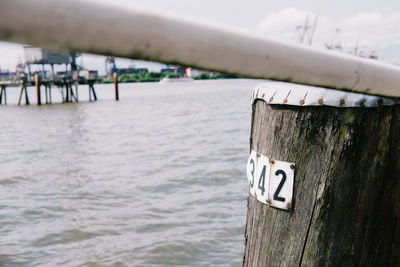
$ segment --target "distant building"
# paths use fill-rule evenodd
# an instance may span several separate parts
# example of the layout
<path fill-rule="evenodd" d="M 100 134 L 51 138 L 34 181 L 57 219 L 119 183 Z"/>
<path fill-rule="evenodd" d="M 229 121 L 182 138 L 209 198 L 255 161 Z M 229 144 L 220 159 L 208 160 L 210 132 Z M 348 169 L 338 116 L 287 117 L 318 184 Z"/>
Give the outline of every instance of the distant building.
<path fill-rule="evenodd" d="M 98 76 L 98 71 L 96 70 L 81 69 L 79 72 L 79 79 L 97 79 L 99 75 Z"/>
<path fill-rule="evenodd" d="M 8 70 L 0 70 L 0 79 L 9 79 L 11 74 L 10 73 Z"/>
<path fill-rule="evenodd" d="M 68 73 L 65 71 L 59 71 L 56 73 L 57 77 L 64 78 L 66 77 Z"/>
<path fill-rule="evenodd" d="M 116 72 L 120 75 L 125 74 L 129 74 L 144 73 L 148 73 L 148 69 L 146 68 L 139 68 L 127 67 L 129 68 L 124 68 L 116 69 Z"/>
<path fill-rule="evenodd" d="M 35 71 L 30 74 L 35 75 L 37 74 L 42 76 L 43 77 L 49 78 L 48 77 L 50 76 L 50 72 L 46 70 L 40 70 L 42 71 L 36 70 L 38 71 Z"/>
<path fill-rule="evenodd" d="M 73 57 L 75 57 L 75 55 L 68 53 L 60 53 L 42 49 L 38 47 L 30 46 L 24 46 L 24 52 L 25 64 L 51 64 L 49 65 L 56 64 L 71 64 L 73 61 Z"/>
<path fill-rule="evenodd" d="M 163 68 L 161 69 L 161 73 L 176 73 L 181 75 L 185 75 L 186 72 L 184 68 L 179 66 L 175 66 L 173 67 L 169 67 Z"/>
<path fill-rule="evenodd" d="M 24 46 L 24 54 L 25 64 L 28 68 L 28 77 L 32 76 L 30 65 L 42 65 L 44 71 L 44 65 L 51 65 L 52 70 L 50 79 L 55 77 L 53 66 L 54 65 L 66 64 L 66 70 L 62 76 L 63 77 L 68 77 L 68 78 L 72 77 L 72 73 L 79 70 L 78 66 L 76 63 L 76 58 L 79 54 L 75 53 L 57 52 L 43 49 L 38 47 L 32 46 Z M 47 77 L 49 75 L 45 71 L 39 72 L 43 77 Z M 70 66 L 70 70 L 68 72 L 68 66 Z"/>
<path fill-rule="evenodd" d="M 108 77 L 112 76 L 114 72 L 117 72 L 116 61 L 115 63 L 115 58 L 110 56 L 107 56 L 105 62 L 105 70 Z"/>
<path fill-rule="evenodd" d="M 215 75 L 215 71 L 214 73 L 211 73 L 210 71 L 206 71 L 195 69 L 191 69 L 190 67 L 189 71 L 190 70 L 188 74 L 188 71 L 187 72 L 187 76 L 195 77 L 199 76 L 203 74 L 206 74 L 210 76 L 213 76 L 213 74 Z M 189 74 L 190 73 L 190 76 Z"/>
<path fill-rule="evenodd" d="M 116 69 L 116 70 L 119 75 L 126 74 L 131 74 L 135 73 L 135 68 L 129 67 L 128 68 L 124 68 Z"/>
<path fill-rule="evenodd" d="M 136 73 L 148 73 L 149 72 L 147 68 L 136 68 Z"/>

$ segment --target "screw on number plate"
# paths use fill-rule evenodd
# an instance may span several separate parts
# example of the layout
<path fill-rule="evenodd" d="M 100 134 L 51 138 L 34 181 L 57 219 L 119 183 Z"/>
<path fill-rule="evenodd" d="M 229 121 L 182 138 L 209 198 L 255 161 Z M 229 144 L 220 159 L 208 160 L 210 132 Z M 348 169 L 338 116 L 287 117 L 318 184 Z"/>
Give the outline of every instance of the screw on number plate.
<path fill-rule="evenodd" d="M 293 164 L 291 164 L 290 167 L 291 169 L 295 169 L 295 165 Z"/>

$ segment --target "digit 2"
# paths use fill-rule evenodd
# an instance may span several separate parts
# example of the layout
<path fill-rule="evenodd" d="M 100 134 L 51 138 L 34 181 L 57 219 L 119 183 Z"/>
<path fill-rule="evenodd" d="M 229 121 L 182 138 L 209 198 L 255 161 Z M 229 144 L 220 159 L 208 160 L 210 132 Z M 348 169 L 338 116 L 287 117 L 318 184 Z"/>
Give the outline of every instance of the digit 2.
<path fill-rule="evenodd" d="M 278 201 L 285 202 L 285 198 L 281 197 L 279 197 L 279 194 L 286 180 L 286 173 L 282 170 L 278 169 L 275 173 L 276 176 L 282 175 L 282 178 L 273 196 L 273 199 Z"/>

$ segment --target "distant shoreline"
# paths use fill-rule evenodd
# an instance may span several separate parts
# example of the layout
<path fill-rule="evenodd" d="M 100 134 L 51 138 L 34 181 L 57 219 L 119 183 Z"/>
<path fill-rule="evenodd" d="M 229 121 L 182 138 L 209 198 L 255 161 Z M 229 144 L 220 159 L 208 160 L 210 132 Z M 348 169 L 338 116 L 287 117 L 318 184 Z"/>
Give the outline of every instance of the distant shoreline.
<path fill-rule="evenodd" d="M 118 83 L 130 83 L 153 82 L 158 82 L 162 79 L 166 77 L 173 78 L 177 78 L 180 76 L 175 73 L 163 73 L 152 72 L 148 73 L 123 74 L 118 77 Z M 221 73 L 213 75 L 204 73 L 200 75 L 192 78 L 195 80 L 206 80 L 227 79 L 231 79 L 240 78 L 239 76 L 231 74 L 227 74 Z M 106 84 L 113 83 L 113 76 L 108 78 L 104 78 L 98 82 L 102 84 Z"/>

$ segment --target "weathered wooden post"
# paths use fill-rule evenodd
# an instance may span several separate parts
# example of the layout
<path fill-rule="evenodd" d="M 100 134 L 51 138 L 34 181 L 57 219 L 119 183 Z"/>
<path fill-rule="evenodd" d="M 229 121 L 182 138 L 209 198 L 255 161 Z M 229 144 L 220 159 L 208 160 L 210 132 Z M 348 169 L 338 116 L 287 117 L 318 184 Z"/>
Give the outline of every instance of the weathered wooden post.
<path fill-rule="evenodd" d="M 35 84 L 37 96 L 37 105 L 41 105 L 41 99 L 40 84 L 40 78 L 39 74 L 35 74 Z"/>
<path fill-rule="evenodd" d="M 119 100 L 119 96 L 118 81 L 118 74 L 119 73 L 115 72 L 114 71 L 113 76 L 115 91 L 115 100 L 117 101 Z"/>
<path fill-rule="evenodd" d="M 245 238 L 246 242 L 244 261 L 244 266 L 400 266 L 400 106 L 391 99 L 306 86 L 281 83 L 269 83 L 256 88 L 254 95 L 251 135 L 250 139 L 252 154 L 249 159 L 248 172 L 250 191 Z M 278 161 L 294 163 L 291 173 L 290 169 L 280 172 L 274 167 Z M 291 185 L 288 178 L 292 172 L 295 182 Z M 290 205 L 277 208 L 279 203 Z"/>

